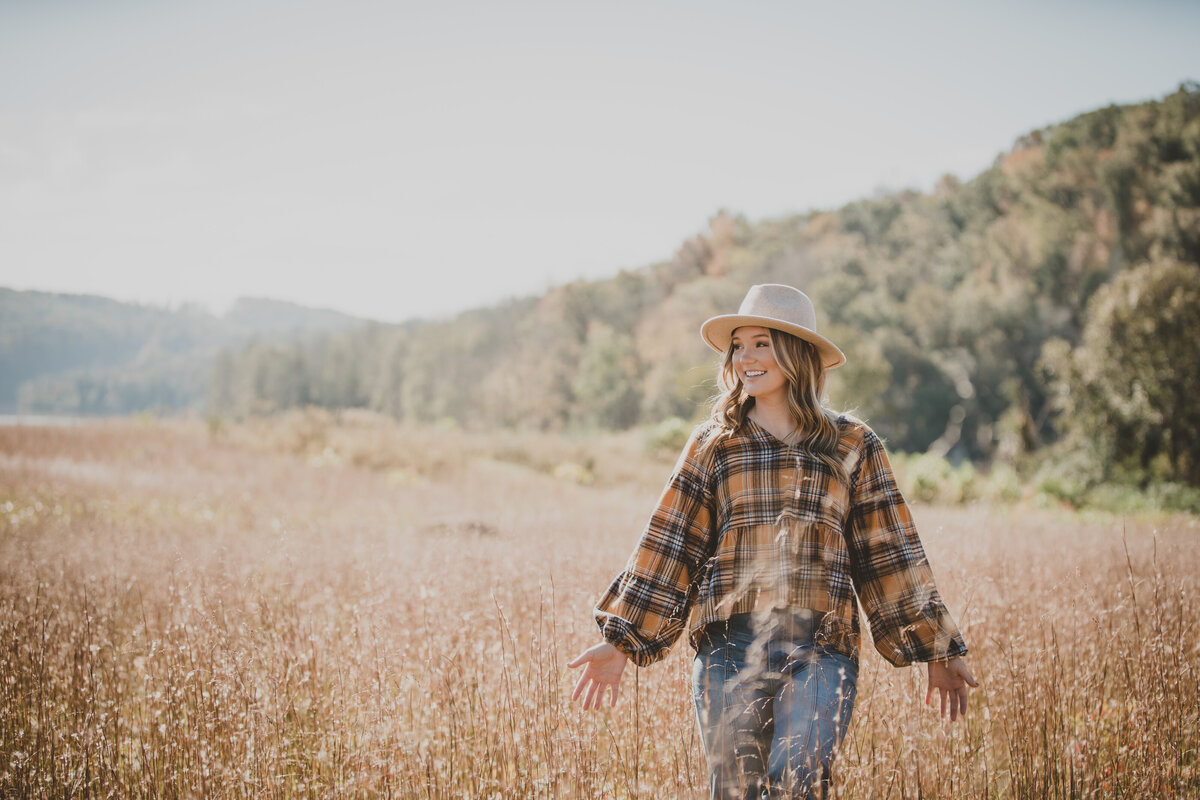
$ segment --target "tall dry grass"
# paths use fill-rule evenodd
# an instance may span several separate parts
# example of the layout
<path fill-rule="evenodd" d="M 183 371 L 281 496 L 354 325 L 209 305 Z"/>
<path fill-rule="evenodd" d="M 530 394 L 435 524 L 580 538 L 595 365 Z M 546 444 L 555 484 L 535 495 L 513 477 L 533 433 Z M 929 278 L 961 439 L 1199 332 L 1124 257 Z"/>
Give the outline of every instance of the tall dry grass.
<path fill-rule="evenodd" d="M 5 797 L 334 797 L 495 798 L 704 797 L 704 768 L 689 700 L 687 647 L 681 644 L 662 665 L 627 673 L 622 703 L 615 710 L 584 714 L 567 702 L 574 678 L 562 665 L 595 638 L 588 607 L 627 557 L 670 465 L 641 457 L 636 440 L 470 435 L 460 431 L 406 430 L 370 418 L 310 415 L 210 429 L 189 423 L 115 422 L 68 428 L 0 428 L 0 793 Z M 839 766 L 835 794 L 847 798 L 1193 797 L 1199 795 L 1200 693 L 1197 681 L 1197 523 L 1188 518 L 1123 520 L 1021 510 L 919 508 L 916 513 L 944 595 L 965 630 L 980 680 L 967 723 L 949 726 L 923 705 L 922 671 L 894 669 L 865 651 L 855 718 Z"/>

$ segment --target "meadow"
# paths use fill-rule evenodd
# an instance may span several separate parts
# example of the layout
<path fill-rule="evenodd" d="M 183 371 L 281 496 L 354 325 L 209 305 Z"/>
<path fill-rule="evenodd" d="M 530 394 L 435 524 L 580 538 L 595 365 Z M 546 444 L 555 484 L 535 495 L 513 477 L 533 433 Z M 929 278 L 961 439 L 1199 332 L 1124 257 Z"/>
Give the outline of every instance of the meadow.
<path fill-rule="evenodd" d="M 585 714 L 568 701 L 576 677 L 564 664 L 596 638 L 590 605 L 624 563 L 672 466 L 670 454 L 648 454 L 641 435 L 561 436 L 406 428 L 367 414 L 332 416 L 311 411 L 240 423 L 135 419 L 53 427 L 0 427 L 0 796 L 7 798 L 704 798 L 705 772 L 687 686 L 691 652 L 683 642 L 655 667 L 629 671 L 618 707 Z M 1086 515 L 1021 505 L 914 506 L 942 594 L 965 632 L 980 689 L 973 693 L 967 722 L 952 725 L 924 704 L 924 669 L 895 669 L 864 646 L 859 696 L 832 794 L 840 798 L 1163 798 L 1200 796 L 1199 524 L 1194 517 Z"/>

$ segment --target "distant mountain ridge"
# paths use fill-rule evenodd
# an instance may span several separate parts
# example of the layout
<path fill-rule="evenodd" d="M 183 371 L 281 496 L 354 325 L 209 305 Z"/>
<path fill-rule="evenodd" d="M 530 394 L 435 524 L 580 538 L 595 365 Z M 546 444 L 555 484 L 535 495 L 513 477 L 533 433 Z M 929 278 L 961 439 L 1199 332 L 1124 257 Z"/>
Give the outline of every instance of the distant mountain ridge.
<path fill-rule="evenodd" d="M 190 305 L 174 309 L 124 302 L 93 295 L 14 290 L 0 287 L 0 413 L 27 413 L 118 414 L 153 409 L 172 411 L 202 407 L 212 360 L 221 349 L 260 339 L 279 341 L 359 327 L 372 322 L 328 309 L 314 309 L 287 302 L 260 298 L 239 298 L 225 314 L 217 315 Z"/>
<path fill-rule="evenodd" d="M 314 331 L 332 331 L 361 326 L 375 321 L 330 309 L 309 307 L 285 301 L 258 297 L 240 297 L 219 319 L 249 333 L 298 333 Z"/>

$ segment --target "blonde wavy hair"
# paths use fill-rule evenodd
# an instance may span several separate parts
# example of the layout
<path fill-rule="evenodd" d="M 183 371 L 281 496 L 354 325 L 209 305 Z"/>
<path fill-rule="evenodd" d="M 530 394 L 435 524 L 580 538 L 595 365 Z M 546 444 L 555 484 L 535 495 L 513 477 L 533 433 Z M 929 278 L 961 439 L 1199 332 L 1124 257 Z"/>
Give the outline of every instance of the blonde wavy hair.
<path fill-rule="evenodd" d="M 791 334 L 768 328 L 775 358 L 785 378 L 789 410 L 797 425 L 797 444 L 820 461 L 841 481 L 848 479 L 845 466 L 838 452 L 839 432 L 836 422 L 838 415 L 823 405 L 826 373 L 819 355 L 812 345 Z M 732 340 L 724 354 L 718 377 L 720 394 L 716 397 L 710 417 L 710 431 L 701 446 L 701 454 L 707 455 L 717 444 L 733 435 L 745 422 L 756 400 L 747 394 L 733 362 L 734 350 Z"/>

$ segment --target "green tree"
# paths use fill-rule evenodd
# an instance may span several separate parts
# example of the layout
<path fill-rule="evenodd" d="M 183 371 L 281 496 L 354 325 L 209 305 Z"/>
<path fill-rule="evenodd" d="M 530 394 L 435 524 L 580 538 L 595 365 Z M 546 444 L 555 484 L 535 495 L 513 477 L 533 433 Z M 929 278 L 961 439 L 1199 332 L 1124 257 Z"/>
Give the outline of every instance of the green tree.
<path fill-rule="evenodd" d="M 639 367 L 632 337 L 601 324 L 593 324 L 590 328 L 572 388 L 578 403 L 578 417 L 586 424 L 609 428 L 625 429 L 636 423 L 641 400 L 639 388 Z"/>
<path fill-rule="evenodd" d="M 233 356 L 228 349 L 222 349 L 215 358 L 210 378 L 208 392 L 208 409 L 211 414 L 224 414 L 232 412 L 235 407 L 235 374 L 236 366 Z"/>
<path fill-rule="evenodd" d="M 408 342 L 402 331 L 391 331 L 382 338 L 376 357 L 377 361 L 373 374 L 369 376 L 371 382 L 371 408 L 399 419 L 403 416 L 402 393 L 404 382 L 404 364 Z"/>
<path fill-rule="evenodd" d="M 1076 446 L 1093 449 L 1101 473 L 1111 477 L 1133 477 L 1141 480 L 1168 479 L 1200 487 L 1200 372 L 1196 368 L 1196 343 L 1200 341 L 1200 266 L 1176 262 L 1148 263 L 1122 275 L 1100 289 L 1093 299 L 1080 345 L 1072 351 L 1060 342 L 1047 347 L 1046 363 L 1054 373 L 1063 423 Z"/>

